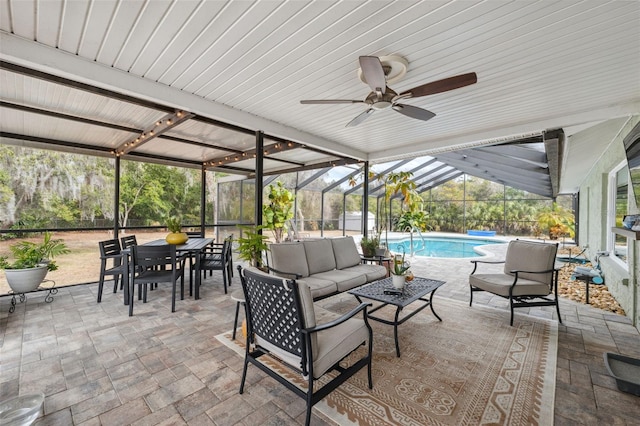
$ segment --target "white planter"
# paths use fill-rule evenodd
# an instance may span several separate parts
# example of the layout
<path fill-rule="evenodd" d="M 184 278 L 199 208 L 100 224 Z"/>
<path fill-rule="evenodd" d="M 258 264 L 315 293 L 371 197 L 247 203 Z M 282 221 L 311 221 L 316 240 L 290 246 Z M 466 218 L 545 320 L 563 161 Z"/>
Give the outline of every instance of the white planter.
<path fill-rule="evenodd" d="M 23 269 L 5 269 L 5 276 L 10 287 L 14 293 L 26 293 L 37 289 L 44 279 L 47 274 L 48 270 L 46 265 L 33 268 Z"/>
<path fill-rule="evenodd" d="M 397 275 L 393 274 L 391 275 L 392 279 L 392 283 L 395 289 L 404 289 L 406 277 L 403 275 Z"/>

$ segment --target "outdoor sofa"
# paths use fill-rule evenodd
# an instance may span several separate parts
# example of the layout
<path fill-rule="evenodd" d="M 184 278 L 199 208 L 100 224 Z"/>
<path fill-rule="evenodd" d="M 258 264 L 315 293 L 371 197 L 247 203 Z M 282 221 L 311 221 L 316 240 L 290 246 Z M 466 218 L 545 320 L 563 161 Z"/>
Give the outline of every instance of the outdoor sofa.
<path fill-rule="evenodd" d="M 373 264 L 363 264 L 353 237 L 346 237 L 313 239 L 275 244 L 269 246 L 270 267 L 273 274 L 286 278 L 294 278 L 299 282 L 307 284 L 311 290 L 311 294 L 314 300 L 321 299 L 385 277 L 387 273 L 386 267 Z"/>

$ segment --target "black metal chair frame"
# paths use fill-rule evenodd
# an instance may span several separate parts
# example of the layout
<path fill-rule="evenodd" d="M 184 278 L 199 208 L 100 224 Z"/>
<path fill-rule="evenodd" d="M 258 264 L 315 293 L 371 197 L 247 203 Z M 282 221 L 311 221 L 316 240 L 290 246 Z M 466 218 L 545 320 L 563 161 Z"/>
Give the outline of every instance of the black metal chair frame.
<path fill-rule="evenodd" d="M 132 246 L 137 245 L 137 240 L 135 235 L 127 235 L 120 238 L 122 249 L 127 249 L 131 247 Z"/>
<path fill-rule="evenodd" d="M 200 259 L 200 269 L 203 275 L 208 271 L 218 270 L 222 271 L 223 277 L 224 293 L 227 294 L 228 288 L 231 284 L 231 279 L 233 276 L 232 247 L 232 237 L 228 237 L 221 243 L 215 243 L 210 247 L 206 248 L 201 254 Z"/>
<path fill-rule="evenodd" d="M 114 284 L 113 293 L 117 292 L 119 282 L 122 289 L 123 274 L 127 273 L 126 266 L 123 261 L 124 254 L 121 251 L 121 247 L 119 242 L 117 239 L 113 239 L 99 242 L 101 265 L 99 280 L 99 285 L 98 289 L 97 302 L 100 303 L 102 297 L 105 275 L 112 275 L 114 278 Z M 110 268 L 106 267 L 109 260 L 113 260 L 113 266 Z"/>
<path fill-rule="evenodd" d="M 508 296 L 492 293 L 504 298 L 508 299 L 510 307 L 510 325 L 513 326 L 514 314 L 514 308 L 525 307 L 548 306 L 555 306 L 557 313 L 559 322 L 562 323 L 558 299 L 558 286 L 559 268 L 555 268 L 541 271 L 513 270 L 510 271 L 514 276 L 513 282 L 510 287 Z M 523 273 L 534 274 L 547 274 L 551 273 L 552 280 L 549 284 L 550 290 L 553 298 L 549 300 L 549 295 L 545 296 L 537 295 L 522 295 L 514 296 L 513 292 L 518 280 L 518 275 Z M 480 263 L 489 264 L 504 264 L 506 261 L 493 261 L 471 260 L 474 265 L 473 270 L 470 275 L 474 275 Z M 469 306 L 472 306 L 474 292 L 483 291 L 487 291 L 482 289 L 475 287 L 470 284 L 470 299 Z"/>
<path fill-rule="evenodd" d="M 368 388 L 373 389 L 371 370 L 373 333 L 367 318 L 367 308 L 372 304 L 364 302 L 339 318 L 327 323 L 306 328 L 298 284 L 295 280 L 286 280 L 278 277 L 258 274 L 238 266 L 238 270 L 245 295 L 245 307 L 247 330 L 244 365 L 239 394 L 243 393 L 249 363 L 254 365 L 271 377 L 305 400 L 307 405 L 305 425 L 309 425 L 313 406 L 355 374 L 363 367 L 367 366 Z M 369 333 L 367 355 L 346 368 L 339 365 L 340 360 L 327 371 L 335 370 L 339 372 L 336 377 L 314 392 L 314 385 L 312 334 L 338 326 L 356 315 L 362 311 L 364 320 Z M 255 334 L 281 349 L 301 359 L 300 368 L 283 362 L 287 366 L 307 378 L 307 391 L 303 390 L 261 362 L 258 358 L 270 354 L 269 350 L 257 345 L 255 341 Z"/>
<path fill-rule="evenodd" d="M 146 303 L 147 295 L 147 284 L 156 284 L 162 282 L 172 282 L 172 299 L 171 312 L 175 312 L 176 288 L 176 284 L 179 277 L 181 281 L 181 290 L 180 295 L 182 301 L 184 298 L 184 258 L 177 256 L 175 245 L 164 245 L 154 246 L 136 245 L 131 247 L 132 253 L 132 269 L 135 273 L 132 278 L 131 283 L 131 289 L 129 295 L 129 316 L 133 315 L 133 297 L 135 285 L 139 285 L 139 300 L 140 298 L 140 289 L 143 288 L 143 303 Z M 166 269 L 168 265 L 171 269 Z"/>

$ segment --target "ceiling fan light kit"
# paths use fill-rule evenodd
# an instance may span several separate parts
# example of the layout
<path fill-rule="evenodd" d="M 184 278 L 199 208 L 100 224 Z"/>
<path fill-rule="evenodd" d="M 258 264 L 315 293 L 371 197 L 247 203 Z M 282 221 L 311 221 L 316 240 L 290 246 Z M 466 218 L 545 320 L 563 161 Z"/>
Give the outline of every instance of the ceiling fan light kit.
<path fill-rule="evenodd" d="M 391 109 L 409 117 L 425 121 L 433 118 L 436 114 L 425 109 L 410 105 L 398 103 L 399 101 L 448 91 L 477 83 L 477 75 L 473 73 L 463 74 L 424 84 L 398 94 L 387 85 L 399 81 L 406 73 L 409 64 L 404 58 L 397 56 L 360 56 L 359 60 L 360 66 L 358 73 L 360 80 L 367 84 L 372 90 L 364 100 L 327 99 L 323 100 L 301 100 L 301 104 L 330 104 L 353 103 L 364 103 L 369 106 L 366 110 L 347 123 L 346 127 L 353 127 L 365 121 L 373 112 Z"/>

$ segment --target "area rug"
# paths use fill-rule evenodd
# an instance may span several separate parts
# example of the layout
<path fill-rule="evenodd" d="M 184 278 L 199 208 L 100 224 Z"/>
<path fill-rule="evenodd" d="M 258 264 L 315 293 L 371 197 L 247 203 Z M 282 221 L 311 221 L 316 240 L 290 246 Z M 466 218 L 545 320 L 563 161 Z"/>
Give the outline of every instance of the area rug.
<path fill-rule="evenodd" d="M 392 326 L 370 321 L 374 331 L 373 390 L 367 388 L 366 369 L 362 370 L 315 406 L 316 412 L 340 425 L 350 424 L 373 425 L 553 425 L 557 347 L 557 323 L 530 316 L 517 314 L 510 328 L 508 311 L 480 307 L 446 299 L 434 298 L 434 309 L 444 321 L 440 322 L 426 309 L 399 327 L 401 358 L 396 357 Z M 322 301 L 323 307 L 342 314 L 354 306 L 354 299 L 344 298 Z M 239 339 L 232 341 L 230 332 L 216 337 L 244 357 L 244 344 Z M 269 364 L 303 388 L 305 382 L 272 359 Z M 379 312 L 392 318 L 394 310 L 386 308 Z"/>

